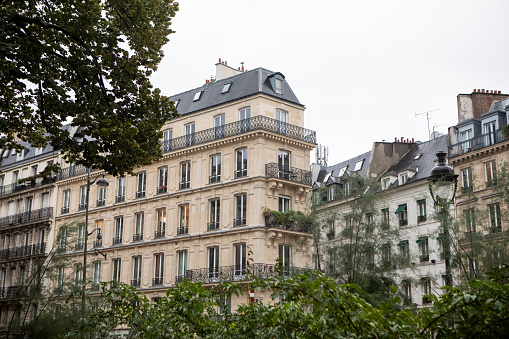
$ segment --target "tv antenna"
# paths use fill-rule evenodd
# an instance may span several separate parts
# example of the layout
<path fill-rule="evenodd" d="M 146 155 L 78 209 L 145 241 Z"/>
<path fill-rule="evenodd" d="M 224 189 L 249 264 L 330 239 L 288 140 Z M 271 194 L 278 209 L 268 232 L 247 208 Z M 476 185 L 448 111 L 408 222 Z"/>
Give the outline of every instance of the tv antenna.
<path fill-rule="evenodd" d="M 429 140 L 431 140 L 430 121 L 430 116 L 429 118 L 430 113 L 432 113 L 439 110 L 440 109 L 435 109 L 433 110 L 427 111 L 419 113 L 415 113 L 415 116 L 416 118 L 421 115 L 426 115 L 427 123 L 428 130 Z"/>

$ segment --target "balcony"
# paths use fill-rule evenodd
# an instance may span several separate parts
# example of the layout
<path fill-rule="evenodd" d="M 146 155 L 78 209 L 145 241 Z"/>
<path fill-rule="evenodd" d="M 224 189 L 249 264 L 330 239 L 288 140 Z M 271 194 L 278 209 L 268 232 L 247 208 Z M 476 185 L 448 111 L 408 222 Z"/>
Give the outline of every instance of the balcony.
<path fill-rule="evenodd" d="M 219 226 L 219 222 L 211 222 L 207 224 L 207 230 L 209 231 L 218 230 L 220 225 Z"/>
<path fill-rule="evenodd" d="M 84 247 L 84 244 L 82 243 L 77 243 L 79 244 L 75 244 L 75 251 L 82 251 Z"/>
<path fill-rule="evenodd" d="M 167 193 L 167 186 L 159 186 L 161 187 L 157 187 L 157 194 L 162 194 Z"/>
<path fill-rule="evenodd" d="M 180 149 L 221 139 L 256 130 L 262 130 L 286 136 L 290 138 L 314 144 L 316 144 L 316 132 L 294 125 L 278 121 L 274 119 L 263 116 L 256 116 L 251 118 L 223 125 L 218 127 L 196 132 L 192 134 L 171 139 L 163 142 L 162 147 L 163 153 L 165 153 Z"/>
<path fill-rule="evenodd" d="M 236 227 L 246 226 L 247 224 L 247 220 L 244 216 L 242 219 L 242 217 L 240 218 L 234 218 L 233 221 L 233 226 Z"/>
<path fill-rule="evenodd" d="M 46 244 L 47 243 L 43 242 L 38 244 L 33 244 L 32 247 L 33 245 L 32 251 L 32 255 L 43 255 L 45 254 Z"/>
<path fill-rule="evenodd" d="M 93 244 L 93 248 L 101 248 L 102 246 L 102 240 L 95 240 Z"/>
<path fill-rule="evenodd" d="M 221 181 L 221 175 L 211 175 L 213 176 L 209 176 L 209 183 L 217 183 Z"/>
<path fill-rule="evenodd" d="M 157 277 L 153 278 L 152 282 L 152 286 L 164 285 L 163 284 L 163 278 L 161 277 Z"/>
<path fill-rule="evenodd" d="M 61 210 L 61 214 L 65 214 L 69 213 L 69 208 L 68 206 L 66 207 L 62 207 Z"/>
<path fill-rule="evenodd" d="M 125 200 L 125 195 L 117 195 L 115 200 L 117 204 L 118 203 L 126 201 Z"/>
<path fill-rule="evenodd" d="M 179 187 L 180 190 L 185 189 L 189 189 L 190 187 L 190 181 L 183 181 L 185 182 L 180 182 Z"/>
<path fill-rule="evenodd" d="M 450 158 L 474 151 L 502 142 L 506 140 L 503 135 L 500 129 L 494 132 L 481 135 L 468 140 L 457 143 L 448 147 L 449 155 Z"/>
<path fill-rule="evenodd" d="M 12 286 L 1 288 L 0 289 L 0 298 L 4 299 L 5 298 L 18 298 L 22 297 L 25 293 L 25 287 L 21 285 L 17 286 Z"/>
<path fill-rule="evenodd" d="M 418 223 L 425 222 L 427 220 L 427 216 L 425 215 L 419 215 L 417 218 Z"/>
<path fill-rule="evenodd" d="M 136 193 L 136 199 L 143 198 L 145 197 L 146 193 L 145 191 L 139 191 L 137 192 Z"/>
<path fill-rule="evenodd" d="M 0 227 L 11 226 L 22 224 L 30 222 L 42 221 L 53 217 L 53 207 L 47 207 L 40 209 L 21 213 L 10 216 L 0 218 Z"/>
<path fill-rule="evenodd" d="M 133 242 L 136 242 L 143 241 L 143 234 L 139 233 L 141 234 L 134 234 L 133 237 Z"/>
<path fill-rule="evenodd" d="M 303 213 L 299 211 L 296 212 L 291 210 L 287 212 L 268 213 L 270 214 L 265 215 L 265 226 L 269 228 L 277 228 L 287 230 L 300 232 L 311 233 L 311 223 L 308 217 Z M 327 235 L 328 239 L 330 240 L 334 239 L 334 233 L 329 232 Z M 276 218 L 275 213 L 279 216 Z"/>
<path fill-rule="evenodd" d="M 270 279 L 281 275 L 286 276 L 294 276 L 302 273 L 306 271 L 306 269 L 288 266 L 284 267 L 278 267 L 278 265 L 272 264 L 266 264 L 256 263 L 252 265 L 250 275 L 245 265 L 235 265 L 211 268 L 191 269 L 187 270 L 185 275 L 177 275 L 175 278 L 176 283 L 179 283 L 186 279 L 190 282 L 214 283 L 223 282 L 233 282 L 247 279 L 251 276 L 255 276 L 261 279 Z"/>
<path fill-rule="evenodd" d="M 55 177 L 47 177 L 40 179 L 40 178 L 29 181 L 25 181 L 24 183 L 18 184 L 20 183 L 15 183 L 3 186 L 0 186 L 0 196 L 12 193 L 16 193 L 25 190 L 53 183 L 55 182 Z"/>
<path fill-rule="evenodd" d="M 187 227 L 178 227 L 177 230 L 177 235 L 183 235 L 188 234 L 189 230 L 189 228 Z"/>
<path fill-rule="evenodd" d="M 85 210 L 87 206 L 87 204 L 85 203 L 80 203 L 79 206 L 79 210 Z"/>
<path fill-rule="evenodd" d="M 265 168 L 266 170 L 266 177 L 271 178 L 277 178 L 294 182 L 302 184 L 312 186 L 312 180 L 311 171 L 296 168 L 288 166 L 289 167 L 281 167 L 276 163 L 268 163 Z"/>
<path fill-rule="evenodd" d="M 245 177 L 247 176 L 247 169 L 237 169 L 239 170 L 235 170 L 235 179 Z"/>
<path fill-rule="evenodd" d="M 131 281 L 131 286 L 136 287 L 140 287 L 141 283 L 141 279 L 134 279 L 132 280 Z"/>
<path fill-rule="evenodd" d="M 407 226 L 408 224 L 408 220 L 406 219 L 399 219 L 399 226 Z"/>
<path fill-rule="evenodd" d="M 103 199 L 101 200 L 97 200 L 96 208 L 97 207 L 105 206 L 105 200 Z"/>
<path fill-rule="evenodd" d="M 122 237 L 114 237 L 113 240 L 113 245 L 122 244 Z"/>
<path fill-rule="evenodd" d="M 165 236 L 165 230 L 163 229 L 161 230 L 155 231 L 155 233 L 154 238 L 156 239 L 160 238 L 164 238 Z"/>

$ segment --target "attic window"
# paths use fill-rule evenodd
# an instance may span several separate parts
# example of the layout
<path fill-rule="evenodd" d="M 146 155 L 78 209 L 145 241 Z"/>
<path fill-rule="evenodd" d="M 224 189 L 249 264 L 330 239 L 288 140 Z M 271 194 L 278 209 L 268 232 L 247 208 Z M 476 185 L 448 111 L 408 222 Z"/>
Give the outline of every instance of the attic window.
<path fill-rule="evenodd" d="M 279 94 L 282 94 L 282 80 L 277 78 L 275 80 L 275 92 Z"/>
<path fill-rule="evenodd" d="M 361 170 L 363 165 L 364 159 L 361 160 L 357 162 L 356 162 L 355 166 L 354 171 L 358 171 Z"/>
<path fill-rule="evenodd" d="M 343 175 L 345 172 L 348 166 L 344 166 L 346 167 L 343 167 L 339 170 L 338 177 L 344 176 Z"/>
<path fill-rule="evenodd" d="M 382 190 L 388 189 L 388 188 L 390 185 L 390 178 L 383 178 L 382 181 Z"/>
<path fill-rule="evenodd" d="M 203 92 L 204 91 L 199 91 L 198 93 L 197 91 L 194 97 L 193 102 L 196 101 L 200 100 L 201 96 Z"/>
<path fill-rule="evenodd" d="M 174 105 L 176 109 L 177 108 L 180 101 L 180 99 L 178 99 L 174 101 Z M 196 98 L 196 94 L 195 97 Z M 194 99 L 196 100 L 198 99 Z M 198 98 L 199 100 L 199 97 Z"/>
<path fill-rule="evenodd" d="M 5 158 L 8 157 L 9 153 L 9 149 L 6 148 L 3 153 L 3 157 Z"/>
<path fill-rule="evenodd" d="M 324 179 L 324 182 L 328 182 L 326 181 L 330 178 L 331 174 L 332 173 L 327 173 Z"/>
<path fill-rule="evenodd" d="M 17 150 L 16 149 L 12 149 L 11 151 L 11 155 L 15 155 L 17 152 Z"/>
<path fill-rule="evenodd" d="M 414 158 L 414 160 L 417 160 L 421 157 L 422 153 L 418 153 Z"/>
<path fill-rule="evenodd" d="M 35 150 L 35 155 L 39 155 L 43 153 L 42 152 L 43 148 L 41 147 L 37 147 Z"/>
<path fill-rule="evenodd" d="M 401 185 L 405 184 L 408 179 L 408 172 L 404 172 L 399 175 L 399 185 Z"/>
<path fill-rule="evenodd" d="M 226 83 L 228 84 L 224 84 L 222 89 L 221 94 L 226 93 L 228 93 L 230 89 L 232 83 Z"/>

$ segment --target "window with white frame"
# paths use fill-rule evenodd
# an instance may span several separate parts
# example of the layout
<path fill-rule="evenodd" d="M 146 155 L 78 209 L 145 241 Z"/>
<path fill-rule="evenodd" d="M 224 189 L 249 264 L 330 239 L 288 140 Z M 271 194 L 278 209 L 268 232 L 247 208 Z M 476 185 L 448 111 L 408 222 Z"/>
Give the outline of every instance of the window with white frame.
<path fill-rule="evenodd" d="M 166 214 L 166 208 L 161 208 L 156 211 L 157 217 L 157 221 L 155 234 L 155 238 L 161 238 L 165 237 Z"/>
<path fill-rule="evenodd" d="M 164 166 L 165 167 L 160 167 L 158 170 L 158 181 L 157 194 L 167 193 L 168 172 L 168 167 Z"/>
<path fill-rule="evenodd" d="M 381 228 L 384 230 L 388 229 L 390 224 L 390 213 L 388 208 L 384 208 L 382 209 L 381 210 L 381 214 L 382 218 L 381 222 Z"/>
<path fill-rule="evenodd" d="M 98 194 L 97 207 L 104 206 L 105 204 L 106 191 L 106 187 L 100 187 L 99 185 L 98 190 Z"/>
<path fill-rule="evenodd" d="M 426 200 L 424 199 L 419 199 L 421 200 L 417 200 L 417 210 L 418 214 L 417 219 L 418 223 L 424 222 L 427 220 L 426 207 Z"/>
<path fill-rule="evenodd" d="M 60 252 L 64 252 L 66 251 L 67 243 L 67 236 L 68 230 L 66 226 L 62 226 L 59 230 L 59 246 L 58 251 Z"/>
<path fill-rule="evenodd" d="M 186 145 L 186 146 L 190 146 L 194 145 L 195 139 L 195 124 L 193 121 L 192 123 L 186 124 L 184 127 L 184 134 Z"/>
<path fill-rule="evenodd" d="M 225 128 L 224 130 L 225 120 L 225 115 L 223 114 L 222 114 L 214 116 L 213 124 L 214 122 L 214 130 L 215 138 L 223 138 L 225 134 Z"/>
<path fill-rule="evenodd" d="M 401 264 L 404 266 L 408 265 L 410 262 L 409 245 L 409 241 L 407 240 L 403 240 L 398 243 L 399 253 L 401 260 Z"/>
<path fill-rule="evenodd" d="M 236 163 L 235 178 L 239 178 L 247 176 L 247 148 L 241 148 L 236 150 Z"/>
<path fill-rule="evenodd" d="M 220 182 L 221 180 L 221 154 L 215 154 L 217 155 L 212 155 L 210 158 L 210 170 L 209 183 L 213 183 Z"/>
<path fill-rule="evenodd" d="M 472 183 L 472 177 L 471 166 L 460 170 L 461 176 L 461 191 L 464 193 L 470 192 L 473 190 Z"/>
<path fill-rule="evenodd" d="M 136 287 L 140 287 L 141 285 L 141 273 L 142 257 L 141 255 L 139 256 L 134 256 L 133 259 L 133 273 L 132 275 L 131 286 Z"/>
<path fill-rule="evenodd" d="M 288 112 L 280 109 L 276 109 L 276 129 L 279 133 L 283 134 L 287 134 L 288 132 L 289 115 Z"/>
<path fill-rule="evenodd" d="M 229 83 L 224 84 L 222 90 L 221 89 L 221 94 L 228 93 L 232 84 L 231 82 Z"/>
<path fill-rule="evenodd" d="M 247 195 L 245 194 L 235 195 L 235 212 L 234 227 L 239 226 L 243 226 L 247 225 L 247 221 L 246 217 L 247 211 Z"/>
<path fill-rule="evenodd" d="M 279 196 L 278 199 L 279 212 L 288 212 L 291 208 L 291 198 L 286 196 Z"/>
<path fill-rule="evenodd" d="M 190 182 L 191 166 L 191 162 L 189 161 L 185 161 L 187 162 L 182 162 L 180 167 L 181 169 L 181 178 L 179 188 L 182 189 L 186 189 L 190 188 Z"/>
<path fill-rule="evenodd" d="M 172 150 L 172 129 L 168 129 L 163 131 L 163 138 L 162 145 L 163 153 L 166 152 L 168 152 Z"/>
<path fill-rule="evenodd" d="M 465 232 L 469 233 L 473 232 L 476 233 L 475 214 L 473 206 L 472 208 L 468 208 L 463 210 L 463 215 L 465 226 Z"/>
<path fill-rule="evenodd" d="M 283 90 L 283 81 L 281 79 L 275 78 L 275 92 L 279 94 L 282 94 Z"/>
<path fill-rule="evenodd" d="M 234 274 L 236 277 L 243 276 L 246 274 L 247 261 L 246 252 L 246 244 L 244 243 L 234 244 Z"/>
<path fill-rule="evenodd" d="M 181 235 L 188 234 L 189 232 L 189 204 L 179 205 L 179 226 L 177 230 L 177 235 Z"/>
<path fill-rule="evenodd" d="M 209 205 L 209 221 L 207 229 L 210 231 L 211 230 L 218 230 L 220 227 L 220 199 L 211 199 Z"/>
<path fill-rule="evenodd" d="M 472 139 L 472 129 L 467 129 L 469 130 L 462 131 L 460 134 L 460 138 L 461 146 L 460 146 L 463 153 L 469 152 L 471 149 L 471 143 L 470 139 Z"/>
<path fill-rule="evenodd" d="M 61 214 L 67 213 L 69 212 L 70 202 L 70 190 L 64 190 L 63 193 L 63 202 Z"/>
<path fill-rule="evenodd" d="M 82 250 L 84 245 L 84 240 L 85 236 L 84 231 L 85 233 L 85 224 L 83 223 L 79 223 L 78 226 L 77 241 L 75 250 Z"/>
<path fill-rule="evenodd" d="M 404 173 L 399 174 L 399 185 L 402 185 L 406 183 L 408 179 L 408 172 L 404 172 Z"/>
<path fill-rule="evenodd" d="M 289 180 L 290 178 L 290 160 L 291 156 L 289 151 L 281 149 L 279 149 L 278 152 L 278 167 L 279 173 L 278 177 L 284 179 Z"/>
<path fill-rule="evenodd" d="M 116 203 L 125 201 L 126 183 L 126 178 L 124 177 L 120 177 L 122 178 L 118 178 L 117 182 L 118 182 L 117 188 L 117 192 Z"/>
<path fill-rule="evenodd" d="M 404 226 L 408 225 L 408 219 L 407 208 L 407 204 L 400 204 L 397 209 L 395 213 L 396 214 L 398 215 L 399 224 L 400 226 Z"/>
<path fill-rule="evenodd" d="M 93 283 L 95 288 L 98 289 L 100 283 L 101 269 L 101 261 L 94 261 L 93 264 Z"/>
<path fill-rule="evenodd" d="M 485 146 L 489 146 L 494 144 L 496 142 L 495 141 L 496 121 L 492 121 L 485 124 L 484 125 L 485 142 Z"/>
<path fill-rule="evenodd" d="M 425 262 L 429 261 L 429 252 L 428 241 L 428 237 L 421 237 L 416 241 L 418 244 L 420 256 L 420 262 Z"/>
<path fill-rule="evenodd" d="M 402 281 L 402 289 L 404 298 L 403 299 L 403 305 L 407 306 L 411 306 L 412 304 L 412 300 L 411 281 L 408 279 L 406 279 Z"/>
<path fill-rule="evenodd" d="M 335 200 L 335 198 L 336 190 L 334 185 L 332 185 L 328 187 L 327 192 L 327 201 L 330 201 L 328 202 Z"/>
<path fill-rule="evenodd" d="M 202 95 L 203 91 L 199 91 L 195 93 L 193 100 L 193 102 L 196 101 L 200 100 L 200 99 Z"/>
<path fill-rule="evenodd" d="M 137 187 L 136 198 L 141 198 L 145 197 L 146 193 L 146 173 L 145 171 L 143 172 L 138 173 L 137 178 Z"/>
<path fill-rule="evenodd" d="M 75 286 L 81 286 L 82 278 L 82 276 L 83 268 L 81 263 L 77 263 L 79 264 L 75 264 Z"/>
<path fill-rule="evenodd" d="M 115 258 L 117 259 L 113 259 L 113 261 L 112 280 L 115 281 L 120 282 L 121 278 L 121 259 L 119 258 Z"/>
<path fill-rule="evenodd" d="M 115 218 L 115 222 L 114 235 L 113 244 L 120 244 L 122 243 L 123 225 L 124 220 L 123 216 L 120 216 Z"/>
<path fill-rule="evenodd" d="M 385 190 L 389 188 L 390 184 L 390 178 L 383 178 L 381 182 L 382 182 L 382 190 Z"/>
<path fill-rule="evenodd" d="M 159 253 L 154 255 L 154 272 L 153 285 L 163 285 L 164 262 L 164 253 Z"/>
<path fill-rule="evenodd" d="M 176 282 L 182 282 L 184 279 L 186 275 L 187 271 L 187 258 L 188 254 L 187 250 L 182 250 L 184 251 L 178 251 L 177 254 L 177 273 Z"/>
<path fill-rule="evenodd" d="M 209 278 L 209 282 L 217 281 L 217 279 L 219 272 L 219 248 L 218 246 L 208 247 L 208 264 Z"/>
<path fill-rule="evenodd" d="M 468 272 L 468 276 L 471 280 L 472 279 L 477 277 L 478 267 L 477 259 L 475 258 L 473 258 L 467 257 Z"/>
<path fill-rule="evenodd" d="M 59 266 L 58 268 L 57 279 L 57 289 L 59 289 L 63 288 L 64 282 L 64 277 L 65 279 L 64 272 L 64 268 L 63 266 Z"/>
<path fill-rule="evenodd" d="M 279 244 L 279 264 L 281 265 L 282 273 L 284 276 L 288 276 L 290 274 L 291 266 L 291 246 L 287 244 Z"/>
<path fill-rule="evenodd" d="M 496 167 L 495 162 L 493 159 L 492 161 L 486 162 L 484 164 L 484 168 L 485 178 L 486 188 L 495 186 L 496 184 Z"/>
<path fill-rule="evenodd" d="M 430 295 L 431 295 L 431 279 L 428 277 L 423 277 L 422 279 L 421 277 L 422 292 L 423 296 L 422 298 L 422 302 L 423 304 L 427 304 L 431 303 L 431 297 L 427 296 Z"/>
<path fill-rule="evenodd" d="M 488 204 L 489 217 L 491 232 L 492 233 L 500 232 L 502 229 L 501 221 L 500 204 L 498 203 Z"/>
<path fill-rule="evenodd" d="M 142 241 L 143 239 L 143 233 L 144 217 L 144 213 L 136 213 L 135 216 L 135 227 L 133 237 L 133 241 Z"/>
<path fill-rule="evenodd" d="M 87 186 L 81 186 L 80 189 L 80 197 L 79 210 L 82 210 L 86 209 L 87 193 Z"/>
<path fill-rule="evenodd" d="M 381 249 L 381 254 L 382 266 L 386 268 L 390 267 L 391 263 L 391 248 L 389 243 L 384 243 L 386 244 L 382 244 Z"/>

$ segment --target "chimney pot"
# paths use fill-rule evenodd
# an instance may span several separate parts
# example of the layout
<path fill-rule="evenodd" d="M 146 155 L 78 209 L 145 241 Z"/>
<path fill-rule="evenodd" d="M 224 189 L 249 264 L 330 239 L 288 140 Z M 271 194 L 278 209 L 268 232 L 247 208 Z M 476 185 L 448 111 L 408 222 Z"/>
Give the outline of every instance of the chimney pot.
<path fill-rule="evenodd" d="M 227 61 L 225 59 L 224 64 L 227 65 Z"/>
<path fill-rule="evenodd" d="M 244 66 L 242 65 L 241 69 L 242 67 L 242 71 L 244 71 Z"/>
<path fill-rule="evenodd" d="M 395 138 L 395 142 L 397 142 L 398 141 L 396 136 Z"/>
<path fill-rule="evenodd" d="M 221 58 L 219 58 L 219 63 L 221 63 Z"/>
<path fill-rule="evenodd" d="M 498 94 L 501 94 L 501 91 L 498 91 Z"/>
<path fill-rule="evenodd" d="M 208 81 L 210 80 L 206 79 L 206 83 L 210 82 Z"/>
<path fill-rule="evenodd" d="M 414 143 L 414 138 L 412 138 L 412 143 Z"/>
<path fill-rule="evenodd" d="M 401 142 L 404 142 L 404 137 L 401 137 Z"/>
<path fill-rule="evenodd" d="M 473 89 L 473 93 L 477 92 L 476 91 L 476 89 Z"/>
<path fill-rule="evenodd" d="M 485 89 L 480 90 L 483 92 L 481 93 L 485 93 Z"/>

